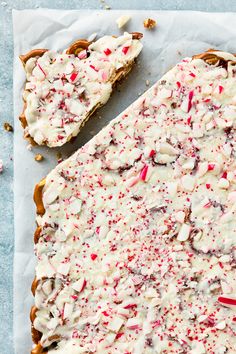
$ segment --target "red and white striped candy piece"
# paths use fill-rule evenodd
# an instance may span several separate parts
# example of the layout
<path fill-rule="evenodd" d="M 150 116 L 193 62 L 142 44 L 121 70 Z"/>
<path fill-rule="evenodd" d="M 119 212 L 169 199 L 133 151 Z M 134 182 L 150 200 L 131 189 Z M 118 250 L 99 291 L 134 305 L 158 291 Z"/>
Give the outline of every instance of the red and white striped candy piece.
<path fill-rule="evenodd" d="M 234 308 L 236 309 L 236 297 L 223 296 L 219 296 L 218 298 L 218 302 L 224 306 Z"/>

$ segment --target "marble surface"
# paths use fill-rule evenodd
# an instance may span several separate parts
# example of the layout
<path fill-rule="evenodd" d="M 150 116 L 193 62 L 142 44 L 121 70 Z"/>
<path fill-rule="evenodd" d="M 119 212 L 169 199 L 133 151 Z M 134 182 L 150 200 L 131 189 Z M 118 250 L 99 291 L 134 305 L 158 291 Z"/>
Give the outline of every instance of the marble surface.
<path fill-rule="evenodd" d="M 143 1 L 139 0 L 106 0 L 106 4 L 102 1 L 96 0 L 40 0 L 16 0 L 0 1 L 0 103 L 0 159 L 3 160 L 4 168 L 3 172 L 0 176 L 0 344 L 0 354 L 13 354 L 12 309 L 12 293 L 13 285 L 12 281 L 14 229 L 13 226 L 13 133 L 6 132 L 3 128 L 3 123 L 6 122 L 13 124 L 12 83 L 13 40 L 12 35 L 11 11 L 13 8 L 18 9 L 45 7 L 64 9 L 102 9 L 107 5 L 114 9 L 143 9 L 150 10 L 154 9 L 159 10 L 193 10 L 218 12 L 223 11 L 236 11 L 236 3 L 231 0 L 190 0 L 147 0 Z"/>

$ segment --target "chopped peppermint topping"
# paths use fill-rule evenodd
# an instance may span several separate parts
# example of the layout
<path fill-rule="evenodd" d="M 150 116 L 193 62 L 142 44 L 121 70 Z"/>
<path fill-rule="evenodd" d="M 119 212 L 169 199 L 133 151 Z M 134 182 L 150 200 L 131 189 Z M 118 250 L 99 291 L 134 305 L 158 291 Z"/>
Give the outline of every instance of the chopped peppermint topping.
<path fill-rule="evenodd" d="M 111 36 L 106 36 L 89 45 L 88 50 L 82 50 L 77 56 L 70 54 L 47 51 L 40 57 L 32 58 L 27 61 L 25 67 L 27 79 L 24 95 L 26 102 L 26 106 L 25 115 L 27 123 L 27 134 L 31 136 L 38 145 L 45 144 L 51 147 L 56 146 L 61 146 L 71 139 L 71 137 L 76 136 L 86 120 L 93 110 L 106 103 L 110 96 L 113 84 L 119 76 L 118 72 L 122 69 L 126 72 L 126 68 L 131 65 L 142 49 L 142 45 L 138 39 L 132 39 L 132 34 L 124 33 L 124 35 L 116 38 Z"/>
<path fill-rule="evenodd" d="M 55 342 L 55 349 L 50 350 L 51 354 L 102 353 L 106 354 L 153 353 L 168 354 L 235 353 L 236 309 L 235 293 L 236 289 L 235 255 L 236 237 L 236 188 L 235 179 L 236 115 L 235 96 L 236 74 L 234 65 L 210 65 L 200 59 L 185 58 L 171 70 L 147 92 L 69 159 L 60 163 L 47 177 L 43 193 L 45 214 L 37 218 L 42 231 L 35 250 L 38 258 L 37 275 L 38 283 L 35 299 L 38 310 L 34 325 L 42 334 L 41 343 L 44 348 Z M 221 52 L 226 58 L 229 54 Z"/>

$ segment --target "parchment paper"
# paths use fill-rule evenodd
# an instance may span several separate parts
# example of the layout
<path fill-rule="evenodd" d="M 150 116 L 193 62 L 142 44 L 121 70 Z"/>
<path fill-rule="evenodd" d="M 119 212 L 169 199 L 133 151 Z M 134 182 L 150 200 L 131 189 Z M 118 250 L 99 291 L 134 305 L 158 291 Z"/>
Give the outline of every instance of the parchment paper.
<path fill-rule="evenodd" d="M 73 144 L 69 143 L 59 150 L 65 158 L 82 145 L 141 94 L 147 89 L 146 80 L 152 84 L 168 69 L 183 57 L 199 53 L 211 47 L 236 52 L 236 13 L 169 12 L 147 11 L 96 11 L 92 10 L 84 11 L 72 11 L 41 9 L 33 10 L 13 11 L 14 49 L 14 108 L 15 122 L 14 145 L 14 176 L 15 247 L 14 270 L 14 334 L 15 354 L 30 353 L 31 347 L 31 339 L 29 314 L 33 299 L 30 288 L 34 275 L 35 258 L 33 252 L 33 235 L 35 227 L 35 207 L 32 200 L 34 185 L 52 169 L 57 163 L 56 155 L 57 149 L 35 148 L 31 151 L 27 150 L 27 142 L 23 141 L 22 132 L 18 118 L 23 106 L 21 96 L 25 78 L 18 56 L 27 52 L 33 48 L 50 48 L 56 50 L 61 50 L 65 48 L 73 41 L 79 38 L 88 38 L 93 32 L 97 33 L 99 37 L 106 34 L 117 34 L 124 32 L 118 29 L 115 21 L 120 15 L 129 14 L 132 18 L 128 25 L 125 29 L 129 31 L 139 31 L 144 33 L 144 48 L 136 66 L 127 79 L 120 85 L 106 105 L 86 125 Z M 150 17 L 157 21 L 157 26 L 155 30 L 150 31 L 143 29 L 143 20 Z M 40 163 L 34 162 L 34 155 L 40 152 L 46 159 Z"/>

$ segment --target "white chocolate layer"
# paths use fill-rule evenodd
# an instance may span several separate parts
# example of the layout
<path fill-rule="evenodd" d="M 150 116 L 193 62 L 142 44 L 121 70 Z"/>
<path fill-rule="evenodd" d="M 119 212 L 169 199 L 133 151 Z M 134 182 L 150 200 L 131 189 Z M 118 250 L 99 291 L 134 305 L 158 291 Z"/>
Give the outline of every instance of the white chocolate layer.
<path fill-rule="evenodd" d="M 124 33 L 124 35 L 116 38 L 109 36 L 105 36 L 90 45 L 88 49 L 81 52 L 77 56 L 48 51 L 40 57 L 32 58 L 27 61 L 25 68 L 27 77 L 27 81 L 24 93 L 24 97 L 26 101 L 26 107 L 25 114 L 27 125 L 25 132 L 31 136 L 38 145 L 45 144 L 51 147 L 60 146 L 66 143 L 72 137 L 77 135 L 92 110 L 106 103 L 110 96 L 112 91 L 112 85 L 119 70 L 125 70 L 139 54 L 142 49 L 142 45 L 139 40 L 132 39 L 132 34 Z"/>
<path fill-rule="evenodd" d="M 109 354 L 152 354 L 156 353 L 195 354 L 233 354 L 236 350 L 236 308 L 234 304 L 236 295 L 235 253 L 236 241 L 236 162 L 235 158 L 236 136 L 236 67 L 229 61 L 225 67 L 209 65 L 202 60 L 187 58 L 178 64 L 148 91 L 70 158 L 60 164 L 47 176 L 43 194 L 45 214 L 37 220 L 43 231 L 35 250 L 39 261 L 36 272 L 39 283 L 34 301 L 38 310 L 34 325 L 42 334 L 41 344 L 47 348 L 58 337 L 58 346 L 48 352 L 54 354 L 100 353 Z"/>

